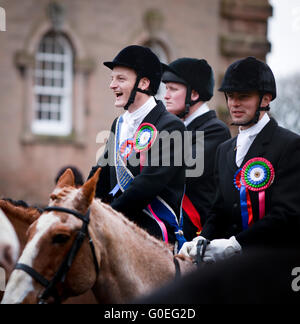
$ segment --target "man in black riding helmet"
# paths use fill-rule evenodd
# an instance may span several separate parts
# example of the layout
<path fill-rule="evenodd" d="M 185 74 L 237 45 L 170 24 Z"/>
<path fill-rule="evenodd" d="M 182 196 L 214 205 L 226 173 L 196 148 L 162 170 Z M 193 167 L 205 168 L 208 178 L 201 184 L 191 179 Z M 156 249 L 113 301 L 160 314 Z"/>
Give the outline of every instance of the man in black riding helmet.
<path fill-rule="evenodd" d="M 110 62 L 103 62 L 111 71 L 111 79 L 110 88 L 115 95 L 115 107 L 125 109 L 125 113 L 114 121 L 104 155 L 100 158 L 97 166 L 91 170 L 90 178 L 100 166 L 102 169 L 97 187 L 96 196 L 109 203 L 116 210 L 121 212 L 130 219 L 153 235 L 171 243 L 180 242 L 179 247 L 183 242 L 182 229 L 180 228 L 181 204 L 184 192 L 185 165 L 177 166 L 173 163 L 178 159 L 178 154 L 183 162 L 183 150 L 177 150 L 173 147 L 170 148 L 170 165 L 162 165 L 162 148 L 159 144 L 159 133 L 170 134 L 175 131 L 182 136 L 185 130 L 183 123 L 176 117 L 169 113 L 161 101 L 157 101 L 154 97 L 158 90 L 161 80 L 162 73 L 161 64 L 156 55 L 148 48 L 141 46 L 133 45 L 125 48 Z M 148 159 L 144 160 L 146 152 Z"/>
<path fill-rule="evenodd" d="M 214 171 L 214 162 L 217 146 L 231 137 L 228 127 L 224 123 L 218 119 L 215 111 L 210 109 L 206 102 L 210 100 L 213 96 L 214 86 L 214 80 L 213 71 L 210 65 L 203 59 L 187 58 L 180 58 L 167 65 L 163 64 L 163 75 L 162 80 L 166 85 L 166 91 L 165 98 L 167 110 L 181 118 L 192 137 L 192 150 L 193 160 L 202 159 L 203 157 L 197 156 L 197 150 L 201 144 L 197 140 L 197 133 L 204 132 L 204 167 L 202 175 L 191 175 L 186 178 L 186 190 L 183 202 L 184 232 L 186 239 L 191 240 L 197 235 L 199 235 L 206 220 L 215 196 L 216 190 L 213 177 Z"/>
<path fill-rule="evenodd" d="M 206 239 L 211 240 L 204 256 L 204 262 L 214 262 L 231 256 L 243 250 L 253 246 L 274 248 L 290 246 L 294 247 L 300 244 L 300 174 L 299 170 L 300 160 L 300 136 L 278 126 L 277 122 L 266 113 L 270 108 L 269 103 L 276 98 L 276 86 L 273 74 L 269 66 L 253 57 L 249 57 L 237 61 L 230 65 L 225 74 L 220 90 L 224 92 L 230 114 L 234 125 L 240 126 L 238 136 L 220 145 L 218 149 L 216 159 L 215 176 L 218 188 L 217 197 L 200 237 L 191 242 L 185 244 L 181 253 L 195 257 L 197 253 L 197 244 Z"/>

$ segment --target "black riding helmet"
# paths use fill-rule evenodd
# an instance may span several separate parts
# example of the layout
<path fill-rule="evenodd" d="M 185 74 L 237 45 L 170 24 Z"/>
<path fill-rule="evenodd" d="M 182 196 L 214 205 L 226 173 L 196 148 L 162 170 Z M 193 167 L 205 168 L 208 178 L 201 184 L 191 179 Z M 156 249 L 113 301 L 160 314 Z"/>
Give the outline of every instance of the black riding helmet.
<path fill-rule="evenodd" d="M 264 95 L 268 93 L 272 94 L 272 100 L 276 99 L 276 84 L 275 79 L 273 73 L 270 68 L 267 64 L 259 60 L 254 57 L 247 57 L 247 58 L 239 60 L 235 62 L 230 65 L 226 72 L 219 91 L 224 92 L 227 100 L 226 92 L 233 92 L 258 91 L 260 95 L 260 101 L 254 119 L 247 123 L 239 126 L 245 126 L 249 125 L 253 123 L 257 123 L 259 119 L 260 111 L 269 111 L 271 107 L 261 107 L 262 100 Z"/>
<path fill-rule="evenodd" d="M 122 49 L 112 62 L 104 62 L 103 64 L 112 70 L 117 66 L 121 66 L 133 69 L 136 72 L 137 76 L 136 82 L 129 99 L 127 103 L 123 109 L 128 110 L 129 106 L 134 102 L 137 91 L 151 95 L 155 95 L 159 88 L 161 80 L 162 74 L 162 70 L 160 62 L 158 58 L 149 48 L 141 46 L 136 45 L 132 45 Z M 148 92 L 138 88 L 139 82 L 144 76 L 150 80 L 150 89 Z"/>
<path fill-rule="evenodd" d="M 168 65 L 162 63 L 164 74 L 163 72 L 162 82 L 166 83 L 170 82 L 174 82 L 184 84 L 187 88 L 187 92 L 185 102 L 185 111 L 181 113 L 178 117 L 183 118 L 188 114 L 191 106 L 200 101 L 208 101 L 212 98 L 213 94 L 214 86 L 214 78 L 212 69 L 206 60 L 202 59 L 186 58 L 181 58 L 174 61 Z M 191 95 L 193 89 L 199 94 L 199 98 L 195 101 L 191 101 Z"/>

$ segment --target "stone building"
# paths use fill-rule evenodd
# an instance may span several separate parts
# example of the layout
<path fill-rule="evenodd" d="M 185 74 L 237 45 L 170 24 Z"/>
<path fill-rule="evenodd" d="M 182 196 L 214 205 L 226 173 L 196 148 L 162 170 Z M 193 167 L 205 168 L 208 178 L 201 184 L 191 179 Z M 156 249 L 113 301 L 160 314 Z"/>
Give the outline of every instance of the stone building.
<path fill-rule="evenodd" d="M 252 55 L 264 60 L 270 49 L 270 44 L 267 39 L 267 20 L 272 14 L 272 8 L 267 0 L 83 0 L 0 0 L 0 6 L 6 17 L 6 28 L 0 31 L 0 103 L 1 107 L 0 132 L 0 196 L 26 200 L 29 203 L 46 204 L 50 193 L 53 189 L 55 176 L 61 167 L 67 165 L 75 165 L 87 176 L 104 141 L 103 131 L 108 131 L 113 120 L 120 112 L 113 105 L 113 96 L 109 89 L 110 71 L 102 65 L 103 61 L 112 59 L 124 47 L 131 44 L 137 44 L 149 46 L 160 56 L 161 60 L 167 62 L 183 56 L 205 58 L 214 69 L 217 88 L 227 66 L 234 60 L 245 56 Z M 226 119 L 226 110 L 223 96 L 215 90 L 215 96 L 208 105 L 218 111 L 220 118 Z"/>

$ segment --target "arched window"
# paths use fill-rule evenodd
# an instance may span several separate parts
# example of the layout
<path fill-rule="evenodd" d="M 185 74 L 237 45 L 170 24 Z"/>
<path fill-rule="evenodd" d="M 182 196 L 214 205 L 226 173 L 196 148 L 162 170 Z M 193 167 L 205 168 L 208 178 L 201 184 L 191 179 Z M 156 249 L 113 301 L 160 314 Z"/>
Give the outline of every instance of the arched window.
<path fill-rule="evenodd" d="M 72 100 L 73 78 L 73 49 L 68 39 L 60 34 L 52 33 L 48 33 L 41 39 L 35 59 L 34 86 L 34 94 L 32 132 L 38 135 L 45 135 L 66 136 L 71 134 L 72 130 Z"/>

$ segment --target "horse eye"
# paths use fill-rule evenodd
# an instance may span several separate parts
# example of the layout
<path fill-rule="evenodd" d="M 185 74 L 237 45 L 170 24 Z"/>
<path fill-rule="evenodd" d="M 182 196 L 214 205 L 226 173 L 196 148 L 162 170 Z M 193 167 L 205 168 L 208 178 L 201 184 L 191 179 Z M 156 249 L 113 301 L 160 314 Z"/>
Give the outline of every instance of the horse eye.
<path fill-rule="evenodd" d="M 62 234 L 59 234 L 55 235 L 52 239 L 52 243 L 55 244 L 63 244 L 67 243 L 70 238 L 70 236 Z"/>

